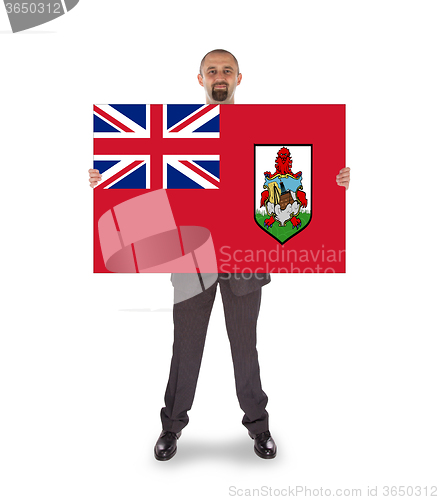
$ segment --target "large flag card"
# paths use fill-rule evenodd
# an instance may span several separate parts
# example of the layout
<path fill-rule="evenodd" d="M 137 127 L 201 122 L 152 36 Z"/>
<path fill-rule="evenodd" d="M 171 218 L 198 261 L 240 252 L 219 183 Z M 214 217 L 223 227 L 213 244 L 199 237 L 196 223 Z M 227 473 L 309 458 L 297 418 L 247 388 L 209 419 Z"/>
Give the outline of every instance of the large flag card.
<path fill-rule="evenodd" d="M 94 272 L 214 272 L 233 273 L 298 272 L 345 272 L 345 189 L 337 185 L 335 177 L 345 165 L 345 105 L 164 105 L 94 105 L 94 166 L 102 175 L 102 181 L 94 188 Z"/>

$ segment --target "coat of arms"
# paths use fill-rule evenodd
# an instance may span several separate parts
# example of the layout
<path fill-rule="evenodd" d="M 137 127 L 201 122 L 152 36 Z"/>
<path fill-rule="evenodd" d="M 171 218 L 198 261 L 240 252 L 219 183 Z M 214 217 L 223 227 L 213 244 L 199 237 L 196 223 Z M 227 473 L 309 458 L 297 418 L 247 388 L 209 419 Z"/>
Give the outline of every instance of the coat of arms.
<path fill-rule="evenodd" d="M 311 184 L 312 162 L 312 145 L 255 145 L 255 220 L 260 227 L 273 237 L 283 244 L 301 231 L 311 222 Z"/>

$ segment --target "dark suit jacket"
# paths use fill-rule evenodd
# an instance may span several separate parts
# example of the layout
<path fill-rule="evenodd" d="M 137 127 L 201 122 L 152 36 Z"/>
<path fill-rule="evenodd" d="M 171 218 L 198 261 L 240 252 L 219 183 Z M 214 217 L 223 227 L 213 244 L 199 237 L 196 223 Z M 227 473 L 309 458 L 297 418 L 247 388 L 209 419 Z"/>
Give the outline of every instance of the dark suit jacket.
<path fill-rule="evenodd" d="M 259 289 L 270 282 L 271 278 L 269 274 L 261 273 L 257 273 L 252 275 L 249 273 L 225 274 L 203 273 L 199 274 L 191 273 L 172 273 L 171 280 L 174 288 L 189 295 L 193 296 L 200 292 L 201 285 L 200 278 L 203 283 L 204 288 L 206 289 L 213 285 L 219 279 L 226 279 L 230 280 L 230 287 L 233 293 L 238 296 L 245 295 Z"/>

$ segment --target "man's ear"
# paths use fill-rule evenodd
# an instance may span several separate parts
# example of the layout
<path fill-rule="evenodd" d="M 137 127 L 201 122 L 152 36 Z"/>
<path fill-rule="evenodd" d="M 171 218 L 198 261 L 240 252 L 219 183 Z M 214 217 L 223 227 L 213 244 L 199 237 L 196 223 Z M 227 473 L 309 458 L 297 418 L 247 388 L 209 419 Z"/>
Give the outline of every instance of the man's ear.
<path fill-rule="evenodd" d="M 199 84 L 203 87 L 204 87 L 203 80 L 202 76 L 199 73 L 198 76 L 197 76 Z"/>
<path fill-rule="evenodd" d="M 242 78 L 242 74 L 240 72 L 237 79 L 237 84 L 238 86 L 241 82 Z"/>

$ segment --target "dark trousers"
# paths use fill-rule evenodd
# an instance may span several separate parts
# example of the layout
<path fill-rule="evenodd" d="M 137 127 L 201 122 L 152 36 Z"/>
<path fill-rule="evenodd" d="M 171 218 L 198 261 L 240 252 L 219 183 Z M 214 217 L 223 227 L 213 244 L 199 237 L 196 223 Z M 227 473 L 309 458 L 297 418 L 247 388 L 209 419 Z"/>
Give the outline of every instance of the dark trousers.
<path fill-rule="evenodd" d="M 205 342 L 206 334 L 218 284 L 219 284 L 223 302 L 227 331 L 231 347 L 237 396 L 241 407 L 245 414 L 241 423 L 254 435 L 268 430 L 268 414 L 265 409 L 268 399 L 261 386 L 256 339 L 256 327 L 261 301 L 261 289 L 242 296 L 235 296 L 231 290 L 229 280 L 220 278 L 214 285 L 194 297 L 174 305 L 174 340 L 170 374 L 165 396 L 165 406 L 161 411 L 162 428 L 167 431 L 179 432 L 187 425 L 189 420 L 187 412 L 191 409 L 194 397 Z M 219 429 L 220 422 L 214 422 L 215 430 Z"/>

